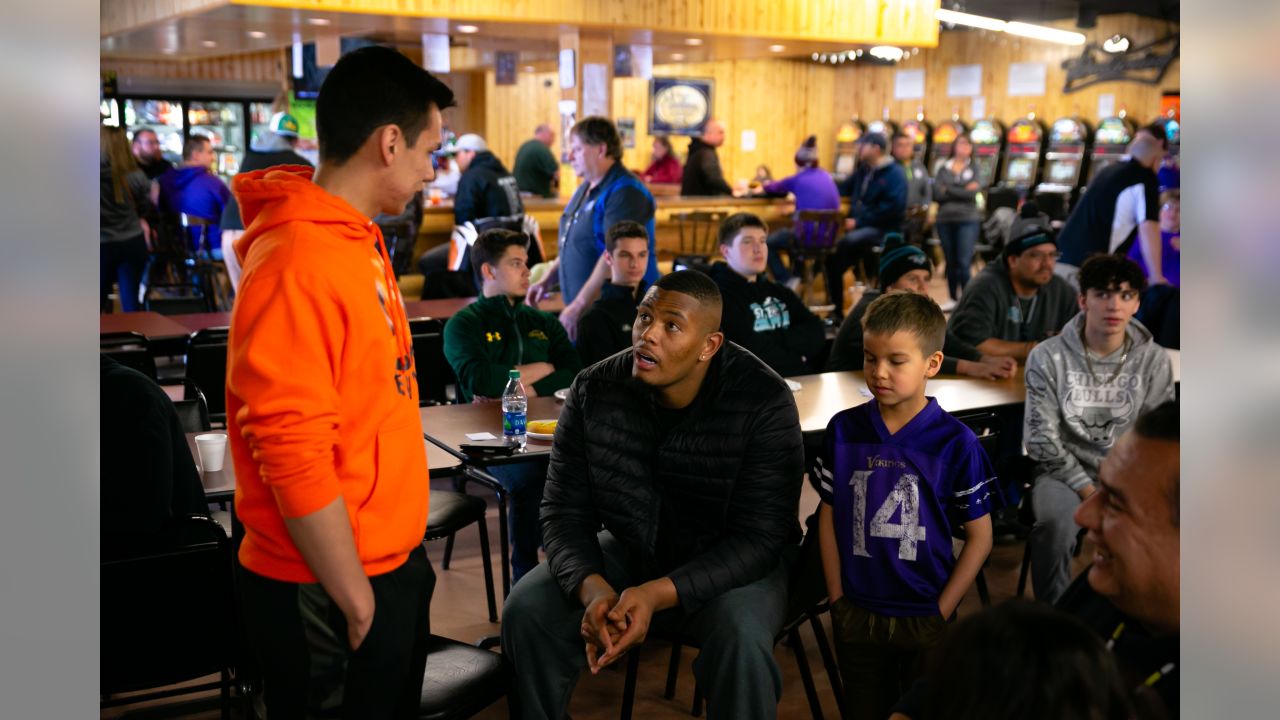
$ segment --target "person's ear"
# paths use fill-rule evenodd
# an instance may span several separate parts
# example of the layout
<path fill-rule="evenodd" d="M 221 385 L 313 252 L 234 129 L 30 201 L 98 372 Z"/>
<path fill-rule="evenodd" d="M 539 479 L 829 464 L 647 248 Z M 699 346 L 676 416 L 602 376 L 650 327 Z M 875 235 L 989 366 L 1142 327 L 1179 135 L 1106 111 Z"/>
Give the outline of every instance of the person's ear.
<path fill-rule="evenodd" d="M 926 377 L 931 378 L 937 375 L 940 371 L 944 356 L 941 351 L 936 351 L 926 358 Z"/>
<path fill-rule="evenodd" d="M 1086 293 L 1082 292 L 1078 294 L 1077 300 L 1078 302 L 1078 307 L 1081 312 L 1085 312 L 1086 308 L 1086 300 L 1087 298 Z"/>
<path fill-rule="evenodd" d="M 481 264 L 481 272 L 483 280 L 492 280 L 496 281 L 496 268 L 492 265 L 486 262 Z"/>
<path fill-rule="evenodd" d="M 614 264 L 613 252 L 606 251 L 604 255 L 604 259 L 607 267 L 613 268 Z"/>
<path fill-rule="evenodd" d="M 396 152 L 404 152 L 404 148 L 399 147 L 403 138 L 403 133 L 400 127 L 394 124 L 389 124 L 379 128 L 375 134 L 380 159 L 385 166 L 391 165 L 395 160 Z"/>
<path fill-rule="evenodd" d="M 724 334 L 718 330 L 707 335 L 699 356 L 699 362 L 707 362 L 717 353 L 722 346 L 724 341 Z"/>

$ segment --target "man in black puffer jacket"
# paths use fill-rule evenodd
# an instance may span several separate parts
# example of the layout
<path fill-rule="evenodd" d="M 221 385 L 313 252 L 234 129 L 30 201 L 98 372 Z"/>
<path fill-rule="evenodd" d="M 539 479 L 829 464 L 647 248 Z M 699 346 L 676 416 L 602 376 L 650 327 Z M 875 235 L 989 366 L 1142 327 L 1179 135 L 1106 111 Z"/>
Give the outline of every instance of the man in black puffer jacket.
<path fill-rule="evenodd" d="M 682 271 L 660 278 L 638 306 L 631 348 L 580 372 L 573 384 L 558 423 L 542 505 L 543 538 L 548 560 L 521 579 L 506 602 L 502 626 L 503 654 L 515 663 L 512 716 L 522 718 L 563 718 L 584 658 L 593 674 L 643 640 L 652 623 L 696 637 L 701 650 L 694 666 L 707 698 L 709 718 L 774 718 L 782 679 L 771 648 L 786 611 L 788 569 L 800 536 L 797 514 L 803 471 L 803 449 L 797 409 L 784 380 L 753 355 L 720 334 L 721 299 L 716 285 L 700 272 Z"/>

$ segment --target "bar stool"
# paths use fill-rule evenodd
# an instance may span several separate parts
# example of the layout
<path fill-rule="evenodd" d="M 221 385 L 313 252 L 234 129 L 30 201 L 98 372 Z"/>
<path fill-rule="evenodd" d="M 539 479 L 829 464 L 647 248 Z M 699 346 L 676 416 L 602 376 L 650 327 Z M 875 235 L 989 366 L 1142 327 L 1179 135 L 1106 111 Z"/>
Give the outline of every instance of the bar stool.
<path fill-rule="evenodd" d="M 718 252 L 717 236 L 719 226 L 727 214 L 722 211 L 687 211 L 672 214 L 672 218 L 676 220 L 679 237 L 679 254 L 676 259 L 677 263 L 692 267 L 698 265 L 709 265 L 712 259 Z"/>

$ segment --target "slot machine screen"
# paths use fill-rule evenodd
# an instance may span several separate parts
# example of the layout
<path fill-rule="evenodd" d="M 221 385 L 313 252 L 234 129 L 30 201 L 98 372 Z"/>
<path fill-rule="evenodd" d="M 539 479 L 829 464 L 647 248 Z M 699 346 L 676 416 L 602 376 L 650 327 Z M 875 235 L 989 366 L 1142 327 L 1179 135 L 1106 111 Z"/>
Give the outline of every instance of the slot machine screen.
<path fill-rule="evenodd" d="M 1072 184 L 1075 180 L 1078 164 L 1076 160 L 1058 160 L 1050 163 L 1048 167 L 1048 172 L 1049 176 L 1048 181 L 1055 184 Z"/>
<path fill-rule="evenodd" d="M 1006 175 L 1006 180 L 1016 183 L 1029 183 L 1033 180 L 1034 160 L 1027 158 L 1015 158 L 1009 162 Z"/>
<path fill-rule="evenodd" d="M 847 176 L 852 174 L 855 170 L 856 158 L 852 153 L 846 153 L 837 156 L 834 170 L 835 174 Z"/>

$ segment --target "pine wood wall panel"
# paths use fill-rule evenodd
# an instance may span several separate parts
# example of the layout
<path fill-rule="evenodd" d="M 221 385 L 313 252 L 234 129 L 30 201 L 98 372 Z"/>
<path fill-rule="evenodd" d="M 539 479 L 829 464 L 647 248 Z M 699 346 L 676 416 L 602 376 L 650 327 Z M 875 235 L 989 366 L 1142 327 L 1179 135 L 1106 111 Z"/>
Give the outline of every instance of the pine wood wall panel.
<path fill-rule="evenodd" d="M 161 61 L 102 58 L 100 65 L 102 70 L 114 70 L 120 78 L 155 78 L 266 83 L 286 83 L 290 61 L 283 50 L 269 50 L 259 52 L 189 61 Z"/>

